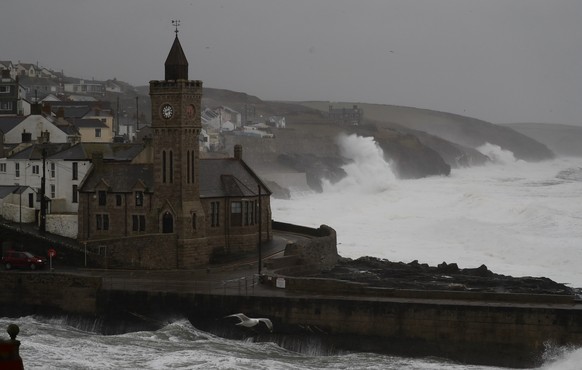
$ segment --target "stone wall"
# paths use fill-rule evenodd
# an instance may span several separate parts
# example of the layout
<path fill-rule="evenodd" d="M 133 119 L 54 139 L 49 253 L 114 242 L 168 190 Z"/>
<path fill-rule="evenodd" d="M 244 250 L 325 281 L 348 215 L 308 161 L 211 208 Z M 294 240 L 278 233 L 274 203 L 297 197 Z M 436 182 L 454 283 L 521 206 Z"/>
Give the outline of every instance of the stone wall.
<path fill-rule="evenodd" d="M 295 264 L 306 266 L 312 266 L 320 270 L 329 270 L 335 266 L 339 258 L 337 250 L 337 239 L 335 230 L 328 226 L 322 225 L 317 229 L 273 221 L 273 230 L 289 232 L 306 235 L 310 237 L 299 242 L 288 244 L 285 249 L 285 256 L 298 256 L 301 261 Z M 293 273 L 292 270 L 286 269 L 286 273 Z"/>
<path fill-rule="evenodd" d="M 64 236 L 69 238 L 76 239 L 78 234 L 78 218 L 77 214 L 48 214 L 46 220 L 46 231 L 53 234 Z"/>
<path fill-rule="evenodd" d="M 146 235 L 124 238 L 108 239 L 86 242 L 87 248 L 92 254 L 92 260 L 99 266 L 109 268 L 148 269 L 174 269 L 178 268 L 177 249 L 177 238 L 175 234 L 150 234 Z"/>
<path fill-rule="evenodd" d="M 20 272 L 16 273 L 5 273 L 1 274 L 2 287 L 0 291 L 0 303 L 3 315 L 23 315 L 63 311 L 72 314 L 81 314 L 94 315 L 97 311 L 97 293 L 101 289 L 102 279 L 98 277 L 84 277 L 67 274 L 30 272 Z"/>
<path fill-rule="evenodd" d="M 5 201 L 2 205 L 1 210 L 1 216 L 7 220 L 15 222 L 30 223 L 35 222 L 35 209 L 23 206 L 16 204 L 9 203 Z M 19 215 L 22 211 L 21 216 Z"/>

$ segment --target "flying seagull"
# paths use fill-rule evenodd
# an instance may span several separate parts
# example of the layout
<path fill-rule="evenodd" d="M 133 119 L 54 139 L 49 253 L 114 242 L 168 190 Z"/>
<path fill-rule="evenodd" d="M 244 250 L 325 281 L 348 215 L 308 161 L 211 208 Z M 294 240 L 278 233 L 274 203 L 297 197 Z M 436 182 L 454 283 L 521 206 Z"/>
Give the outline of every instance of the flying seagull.
<path fill-rule="evenodd" d="M 241 313 L 237 313 L 235 314 L 229 315 L 224 318 L 232 317 L 236 317 L 241 321 L 238 323 L 236 323 L 236 325 L 250 328 L 254 327 L 260 323 L 261 322 L 263 322 L 272 333 L 273 329 L 273 326 L 271 320 L 267 318 L 250 318 L 245 315 L 246 314 Z"/>

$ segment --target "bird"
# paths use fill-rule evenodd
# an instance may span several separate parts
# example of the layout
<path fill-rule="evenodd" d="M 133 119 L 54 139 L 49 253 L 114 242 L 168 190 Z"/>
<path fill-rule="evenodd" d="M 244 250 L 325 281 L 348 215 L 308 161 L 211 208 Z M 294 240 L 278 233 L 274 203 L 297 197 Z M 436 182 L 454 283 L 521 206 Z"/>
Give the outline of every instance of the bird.
<path fill-rule="evenodd" d="M 224 317 L 226 318 L 233 317 L 239 318 L 240 322 L 235 324 L 235 325 L 242 326 L 250 328 L 252 328 L 259 324 L 261 322 L 262 322 L 266 325 L 270 332 L 274 331 L 273 330 L 273 326 L 271 320 L 267 318 L 250 318 L 245 315 L 246 314 L 240 313 L 229 315 Z"/>

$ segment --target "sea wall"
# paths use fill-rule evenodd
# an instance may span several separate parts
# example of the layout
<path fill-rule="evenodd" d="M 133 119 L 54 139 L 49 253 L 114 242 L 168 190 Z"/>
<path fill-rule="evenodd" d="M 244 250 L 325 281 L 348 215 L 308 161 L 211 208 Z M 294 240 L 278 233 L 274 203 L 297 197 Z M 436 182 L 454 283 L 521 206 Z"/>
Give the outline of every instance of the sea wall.
<path fill-rule="evenodd" d="M 31 314 L 56 315 L 79 315 L 95 319 L 104 325 L 100 331 L 111 333 L 127 330 L 129 321 L 140 321 L 142 328 L 165 323 L 168 318 L 187 317 L 197 328 L 219 335 L 228 335 L 242 329 L 225 320 L 224 316 L 241 311 L 250 316 L 269 317 L 274 325 L 274 333 L 260 336 L 261 340 L 269 340 L 286 347 L 290 336 L 306 340 L 317 339 L 331 348 L 416 356 L 441 356 L 468 363 L 515 367 L 529 367 L 539 365 L 546 346 L 582 346 L 582 306 L 573 300 L 554 301 L 546 296 L 546 302 L 526 303 L 474 300 L 453 300 L 444 292 L 440 298 L 436 292 L 424 298 L 387 298 L 383 297 L 284 293 L 282 289 L 262 289 L 259 295 L 251 292 L 235 294 L 224 291 L 206 292 L 202 289 L 192 288 L 145 290 L 136 285 L 114 289 L 103 284 L 101 278 L 52 273 L 1 272 L 0 277 L 0 316 L 19 316 Z M 131 330 L 141 330 L 138 324 Z M 245 335 L 256 335 L 251 331 Z"/>
<path fill-rule="evenodd" d="M 273 266 L 277 266 L 279 273 L 283 273 L 281 268 L 285 268 L 285 274 L 292 274 L 296 271 L 303 270 L 300 266 L 316 266 L 318 270 L 327 270 L 333 268 L 337 263 L 339 256 L 337 249 L 337 237 L 334 229 L 326 225 L 322 225 L 317 229 L 286 223 L 273 221 L 273 230 L 288 232 L 307 236 L 309 237 L 297 242 L 288 244 L 285 249 L 284 255 L 287 257 L 293 256 L 300 260 L 288 259 L 288 261 L 293 261 L 291 265 L 278 265 L 276 261 L 273 262 Z"/>
<path fill-rule="evenodd" d="M 102 281 L 100 277 L 77 276 L 69 274 L 54 273 L 22 272 L 0 273 L 0 314 L 6 316 L 21 316 L 33 314 L 61 313 L 87 315 L 94 315 L 97 311 L 97 292 L 101 289 Z"/>

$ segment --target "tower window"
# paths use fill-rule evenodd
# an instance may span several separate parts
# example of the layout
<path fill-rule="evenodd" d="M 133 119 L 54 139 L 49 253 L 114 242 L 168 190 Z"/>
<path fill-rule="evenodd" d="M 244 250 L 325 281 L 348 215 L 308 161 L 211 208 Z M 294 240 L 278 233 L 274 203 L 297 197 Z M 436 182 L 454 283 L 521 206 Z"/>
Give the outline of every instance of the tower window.
<path fill-rule="evenodd" d="M 162 183 L 166 183 L 166 173 L 167 169 L 166 162 L 166 151 L 162 151 Z"/>
<path fill-rule="evenodd" d="M 173 151 L 170 150 L 169 153 L 169 182 L 173 184 L 174 170 L 173 155 Z"/>
<path fill-rule="evenodd" d="M 187 183 L 190 183 L 190 151 L 187 151 Z"/>

